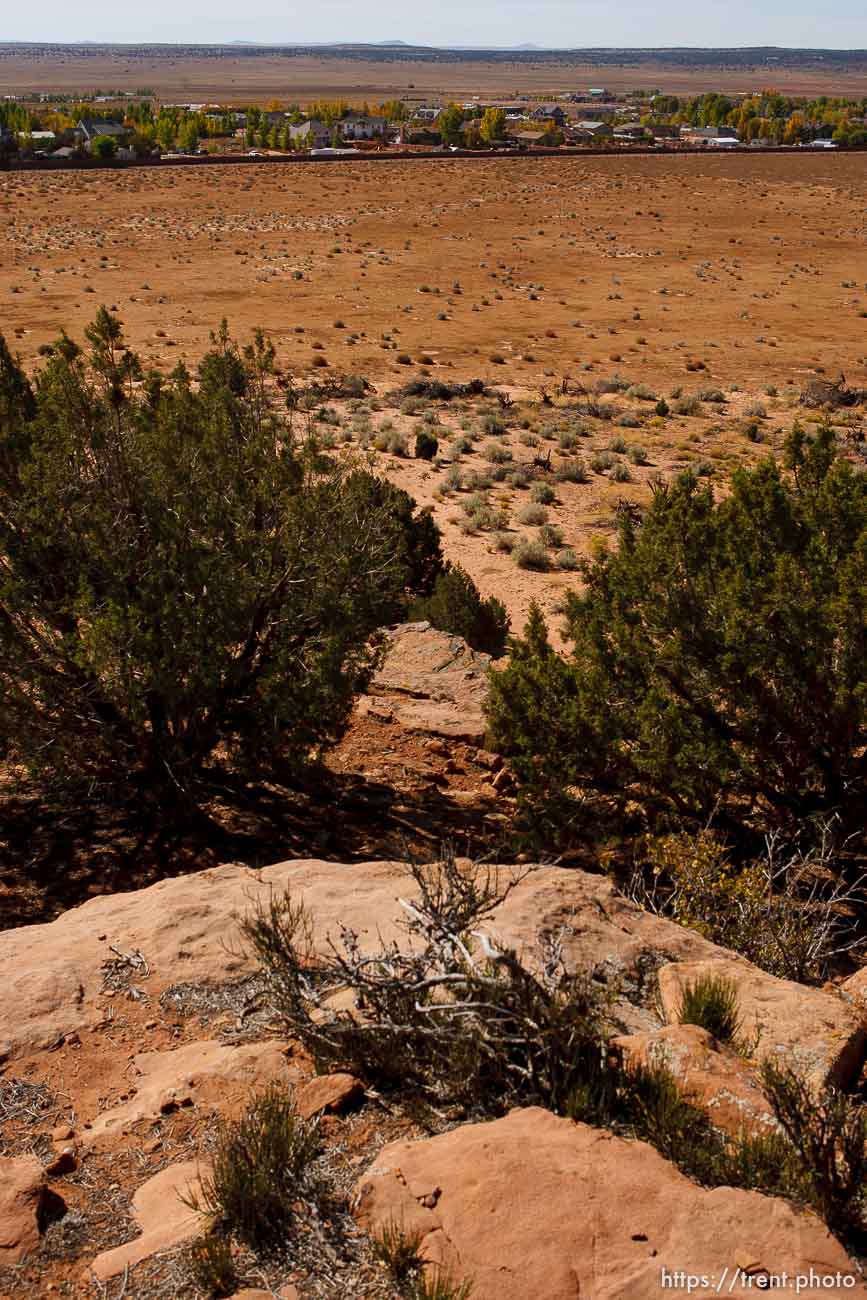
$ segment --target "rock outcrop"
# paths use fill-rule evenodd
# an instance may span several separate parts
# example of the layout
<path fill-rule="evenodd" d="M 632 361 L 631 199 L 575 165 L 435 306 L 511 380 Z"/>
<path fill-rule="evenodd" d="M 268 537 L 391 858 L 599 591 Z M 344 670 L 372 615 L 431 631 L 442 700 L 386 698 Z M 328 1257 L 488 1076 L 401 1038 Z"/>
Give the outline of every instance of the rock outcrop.
<path fill-rule="evenodd" d="M 102 1283 L 160 1251 L 167 1250 L 193 1237 L 202 1230 L 202 1217 L 187 1204 L 200 1194 L 202 1170 L 196 1161 L 188 1161 L 168 1166 L 141 1185 L 133 1196 L 132 1205 L 136 1220 L 141 1229 L 140 1235 L 125 1243 L 97 1256 L 92 1265 L 94 1275 Z"/>
<path fill-rule="evenodd" d="M 484 703 L 487 693 L 487 672 L 491 661 L 488 655 L 472 650 L 463 639 L 435 629 L 426 621 L 398 625 L 385 631 L 388 643 L 382 664 L 374 677 L 360 706 L 362 711 L 376 710 L 389 716 L 408 729 L 476 744 L 482 743 L 486 730 Z"/>
<path fill-rule="evenodd" d="M 314 921 L 314 941 L 323 946 L 345 921 L 358 931 L 363 948 L 396 936 L 402 912 L 397 899 L 414 895 L 415 884 L 404 865 L 386 862 L 353 865 L 298 859 L 255 871 L 235 864 L 164 881 L 139 892 L 95 898 L 50 923 L 0 933 L 0 966 L 8 974 L 0 986 L 0 1020 L 7 1058 L 44 1048 L 99 1021 L 115 993 L 105 986 L 105 963 L 112 950 L 141 954 L 147 963 L 146 989 L 153 995 L 177 983 L 221 984 L 253 970 L 251 958 L 243 952 L 237 921 L 258 901 L 287 888 L 308 906 Z M 575 870 L 541 866 L 527 874 L 484 926 L 495 941 L 532 955 L 540 933 L 559 935 L 567 963 L 614 977 L 621 991 L 615 1012 L 625 1033 L 649 1032 L 661 1026 L 655 1007 L 658 979 L 667 1021 L 675 1021 L 682 982 L 710 969 L 732 977 L 738 985 L 746 1034 L 760 1027 L 758 1054 L 788 1054 L 818 1077 L 844 1084 L 862 1065 L 867 1049 L 862 1008 L 830 993 L 779 980 L 688 929 L 644 911 L 619 893 L 607 878 Z"/>
<path fill-rule="evenodd" d="M 0 1268 L 16 1263 L 30 1250 L 37 1245 L 40 1237 L 39 1220 L 46 1189 L 45 1175 L 41 1162 L 32 1156 L 13 1158 L 0 1158 Z"/>
<path fill-rule="evenodd" d="M 671 1071 L 684 1094 L 707 1111 L 715 1126 L 736 1138 L 745 1130 L 765 1131 L 774 1126 L 775 1120 L 761 1086 L 755 1062 L 746 1060 L 734 1050 L 722 1047 L 707 1030 L 695 1025 L 673 1024 L 654 1031 L 618 1037 L 614 1041 L 624 1052 L 628 1061 L 644 1065 L 663 1065 Z"/>
<path fill-rule="evenodd" d="M 659 970 L 660 999 L 667 1020 L 676 1021 L 684 987 L 704 976 L 720 976 L 736 986 L 743 1036 L 755 1039 L 755 1055 L 795 1067 L 819 1086 L 825 1083 L 845 1089 L 855 1081 L 863 1065 L 867 1048 L 867 1027 L 863 1013 L 837 995 L 775 977 L 736 957 L 709 960 L 671 963 Z"/>
<path fill-rule="evenodd" d="M 517 1295 L 526 1300 L 658 1300 L 668 1278 L 679 1275 L 682 1281 L 667 1285 L 687 1291 L 685 1276 L 693 1278 L 691 1294 L 710 1297 L 720 1283 L 723 1294 L 744 1298 L 755 1295 L 757 1274 L 800 1276 L 838 1277 L 834 1285 L 803 1286 L 800 1295 L 867 1296 L 842 1247 L 812 1214 L 798 1212 L 781 1200 L 731 1188 L 702 1189 L 687 1179 L 650 1147 L 533 1108 L 514 1111 L 501 1120 L 465 1126 L 420 1142 L 399 1141 L 384 1148 L 355 1188 L 356 1216 L 367 1231 L 377 1232 L 391 1221 L 421 1234 L 421 1255 L 473 1280 L 473 1300 L 498 1300 Z"/>

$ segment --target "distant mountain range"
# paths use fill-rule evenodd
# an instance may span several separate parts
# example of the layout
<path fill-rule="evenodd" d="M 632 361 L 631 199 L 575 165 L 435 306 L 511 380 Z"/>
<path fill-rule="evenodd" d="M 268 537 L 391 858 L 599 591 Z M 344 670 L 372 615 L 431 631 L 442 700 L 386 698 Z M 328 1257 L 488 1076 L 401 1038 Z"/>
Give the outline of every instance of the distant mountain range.
<path fill-rule="evenodd" d="M 309 42 L 302 44 L 260 43 L 238 40 L 220 44 L 137 42 L 0 42 L 0 59 L 29 51 L 45 59 L 77 53 L 81 57 L 109 56 L 114 52 L 123 57 L 184 58 L 244 57 L 302 57 L 308 54 L 359 61 L 447 63 L 452 62 L 530 63 L 566 67 L 581 65 L 599 69 L 628 66 L 638 68 L 658 65 L 707 70 L 785 70 L 821 67 L 824 72 L 867 69 L 867 50 L 767 47 L 601 47 L 547 48 L 528 43 L 508 47 L 415 45 L 398 39 L 375 43 Z"/>

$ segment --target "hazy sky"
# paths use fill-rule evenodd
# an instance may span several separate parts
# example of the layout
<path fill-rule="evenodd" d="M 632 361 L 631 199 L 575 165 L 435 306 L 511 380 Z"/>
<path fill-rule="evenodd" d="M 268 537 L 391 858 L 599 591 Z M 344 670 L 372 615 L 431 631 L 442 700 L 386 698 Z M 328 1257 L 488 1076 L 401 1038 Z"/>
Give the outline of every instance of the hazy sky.
<path fill-rule="evenodd" d="M 255 42 L 378 41 L 396 39 L 423 44 L 515 45 L 528 42 L 551 46 L 734 46 L 767 45 L 831 48 L 867 48 L 867 5 L 864 0 L 835 0 L 827 7 L 808 0 L 708 0 L 702 5 L 679 0 L 519 0 L 439 0 L 431 4 L 407 4 L 405 0 L 326 0 L 289 6 L 274 0 L 150 0 L 146 5 L 118 4 L 116 0 L 41 0 L 40 5 L 4 4 L 0 40 L 52 41 L 221 42 L 240 40 Z"/>

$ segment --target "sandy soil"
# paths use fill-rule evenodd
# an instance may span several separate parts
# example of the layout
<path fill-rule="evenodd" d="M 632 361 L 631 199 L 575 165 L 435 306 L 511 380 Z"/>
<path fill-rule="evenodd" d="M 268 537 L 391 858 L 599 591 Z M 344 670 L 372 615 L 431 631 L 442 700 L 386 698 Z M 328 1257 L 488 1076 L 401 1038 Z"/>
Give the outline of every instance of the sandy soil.
<path fill-rule="evenodd" d="M 518 62 L 365 60 L 318 57 L 312 54 L 195 56 L 168 49 L 158 55 L 119 50 L 110 56 L 96 50 L 87 55 L 57 47 L 35 53 L 0 47 L 0 94 L 32 91 L 80 92 L 100 86 L 133 91 L 147 86 L 166 99 L 203 99 L 246 104 L 276 98 L 286 102 L 340 96 L 356 101 L 412 95 L 447 99 L 453 96 L 569 93 L 598 85 L 620 93 L 640 88 L 692 94 L 714 89 L 728 93 L 749 92 L 772 86 L 784 93 L 814 95 L 823 93 L 859 97 L 867 93 L 867 73 L 864 68 L 840 73 L 816 66 L 796 69 L 774 67 L 693 68 L 656 63 L 599 66 L 565 57 L 559 62 L 522 60 Z"/>
<path fill-rule="evenodd" d="M 863 372 L 867 266 L 867 155 L 472 160 L 309 167 L 264 165 L 236 170 L 165 168 L 130 173 L 0 174 L 0 297 L 3 327 L 27 358 L 64 327 L 77 334 L 102 303 L 119 310 L 132 343 L 154 359 L 195 358 L 223 315 L 241 335 L 258 323 L 272 333 L 289 368 L 305 370 L 319 341 L 330 364 L 375 378 L 401 373 L 379 336 L 391 330 L 414 359 L 423 350 L 441 367 L 503 380 L 505 371 L 489 355 L 502 353 L 511 382 L 530 382 L 574 372 L 585 361 L 626 363 L 651 384 L 683 377 L 685 356 L 700 356 L 717 382 L 781 382 L 814 366 Z"/>
<path fill-rule="evenodd" d="M 867 156 L 501 160 L 293 167 L 0 176 L 0 240 L 8 253 L 0 272 L 1 327 L 28 362 L 64 327 L 77 337 L 101 303 L 119 312 L 131 343 L 155 364 L 195 363 L 223 315 L 242 339 L 258 324 L 274 335 L 280 363 L 302 381 L 346 371 L 371 379 L 381 411 L 369 414 L 372 435 L 387 417 L 413 442 L 418 419 L 403 416 L 385 396 L 421 369 L 448 381 L 479 376 L 530 404 L 513 415 L 505 443 L 517 463 L 559 444 L 557 419 L 536 408 L 542 388 L 557 398 L 564 382 L 589 386 L 615 372 L 664 394 L 718 386 L 726 391 L 726 406 L 705 406 L 701 416 L 653 422 L 648 403 L 621 399 L 618 411 L 637 416 L 641 428 L 623 434 L 649 451 L 649 464 L 630 468 L 630 483 L 615 482 L 610 472 L 591 474 L 588 484 L 562 484 L 548 518 L 564 531 L 564 545 L 586 553 L 611 526 L 617 501 L 645 497 L 649 477 L 709 457 L 720 473 L 781 443 L 801 387 L 818 369 L 863 387 L 867 380 Z M 465 532 L 458 497 L 441 493 L 447 469 L 377 453 L 379 466 L 435 511 L 451 556 L 466 565 L 484 591 L 499 594 L 520 626 L 533 596 L 554 612 L 575 574 L 525 572 L 492 546 L 490 534 Z M 465 427 L 478 430 L 482 410 L 459 405 L 441 412 L 441 449 Z M 585 421 L 578 453 L 590 459 L 620 431 L 607 419 Z M 758 398 L 769 414 L 759 447 L 744 437 L 743 413 Z M 492 502 L 516 517 L 527 495 L 494 487 Z M 534 447 L 519 438 L 519 413 L 551 440 Z"/>

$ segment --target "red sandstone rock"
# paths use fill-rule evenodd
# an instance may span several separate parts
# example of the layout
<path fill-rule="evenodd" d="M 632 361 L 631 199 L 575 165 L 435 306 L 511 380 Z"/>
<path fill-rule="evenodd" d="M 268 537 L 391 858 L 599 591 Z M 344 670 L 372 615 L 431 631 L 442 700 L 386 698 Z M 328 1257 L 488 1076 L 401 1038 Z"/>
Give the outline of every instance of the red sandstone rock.
<path fill-rule="evenodd" d="M 739 1258 L 757 1272 L 854 1276 L 855 1271 L 843 1249 L 814 1215 L 798 1212 L 782 1200 L 730 1188 L 704 1189 L 692 1183 L 647 1144 L 628 1140 L 532 1108 L 514 1111 L 498 1121 L 465 1126 L 424 1141 L 398 1141 L 384 1148 L 355 1189 L 356 1215 L 367 1232 L 380 1231 L 390 1220 L 422 1233 L 422 1256 L 474 1281 L 473 1300 L 578 1300 L 660 1300 L 664 1268 L 714 1280 L 692 1289 L 692 1296 L 710 1296 L 723 1275 L 725 1294 L 749 1300 L 757 1289 L 738 1274 L 729 1288 Z M 808 1296 L 866 1296 L 867 1290 L 859 1281 L 800 1292 Z M 423 1204 L 436 1188 L 441 1189 L 432 1210 Z"/>

